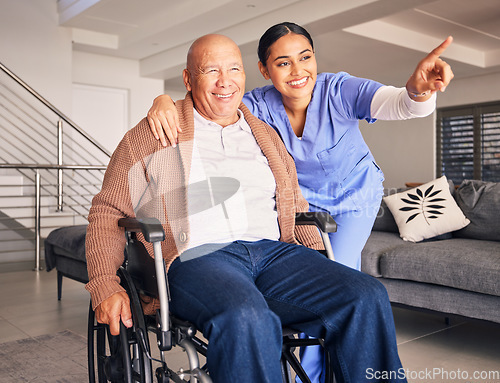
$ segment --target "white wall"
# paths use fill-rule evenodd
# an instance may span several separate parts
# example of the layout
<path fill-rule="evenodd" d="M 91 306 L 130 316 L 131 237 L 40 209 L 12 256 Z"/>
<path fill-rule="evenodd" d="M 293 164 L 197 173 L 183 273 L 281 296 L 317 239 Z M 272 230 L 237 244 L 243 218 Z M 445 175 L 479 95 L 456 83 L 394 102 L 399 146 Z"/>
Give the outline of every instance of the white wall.
<path fill-rule="evenodd" d="M 128 91 L 130 108 L 128 118 L 130 128 L 136 125 L 146 114 L 152 104 L 153 99 L 158 95 L 163 93 L 163 81 L 159 80 L 140 77 L 139 72 L 139 61 L 75 51 L 73 54 L 73 83 L 129 90 Z M 106 124 L 106 126 L 94 127 L 88 127 L 89 133 L 92 137 L 92 130 L 97 129 L 102 129 L 113 130 L 115 134 L 121 137 L 124 133 L 121 126 L 117 125 L 115 126 Z M 99 109 L 92 108 L 87 112 L 101 115 L 105 121 L 109 121 L 109 111 L 104 107 Z M 121 120 L 121 116 L 117 116 L 117 120 Z"/>
<path fill-rule="evenodd" d="M 139 77 L 139 65 L 137 61 L 79 52 L 73 52 L 71 30 L 58 26 L 57 1 L 23 0 L 14 1 L 2 1 L 0 16 L 0 61 L 20 78 L 72 120 L 72 83 L 125 89 L 129 91 L 129 122 L 131 128 L 144 117 L 152 103 L 153 98 L 162 93 L 164 88 L 162 80 Z M 106 113 L 92 109 L 89 113 Z M 116 134 L 124 135 L 120 127 Z M 100 129 L 114 129 L 107 126 Z"/>
<path fill-rule="evenodd" d="M 51 103 L 61 110 L 64 114 L 69 114 L 71 110 L 71 50 L 71 34 L 69 30 L 58 26 L 58 19 L 56 1 L 20 0 L 16 1 L 2 1 L 0 15 L 0 61 L 8 68 Z"/>
<path fill-rule="evenodd" d="M 459 80 L 453 80 L 445 93 L 441 94 L 438 100 L 438 107 L 445 107 L 457 105 L 462 105 L 495 101 L 500 101 L 500 73 L 493 73 L 493 74 L 468 78 Z"/>
<path fill-rule="evenodd" d="M 389 188 L 404 186 L 404 182 L 426 182 L 432 180 L 436 176 L 435 120 L 435 113 L 427 118 L 394 122 L 378 121 L 374 124 L 361 123 L 360 127 L 366 142 L 370 148 L 377 162 L 384 172 L 385 178 L 384 186 Z M 495 101 L 500 100 L 500 73 L 494 74 L 453 80 L 445 93 L 438 94 L 437 107 L 444 107 Z"/>
<path fill-rule="evenodd" d="M 419 119 L 400 121 L 378 121 L 374 124 L 360 123 L 360 128 L 366 142 L 373 154 L 378 164 L 384 172 L 385 178 L 384 187 L 391 188 L 404 186 L 405 182 L 426 182 L 433 179 L 434 173 L 434 115 Z"/>
<path fill-rule="evenodd" d="M 73 84 L 72 107 L 72 119 L 94 139 L 107 149 L 109 153 L 113 152 L 126 131 L 130 129 L 129 114 L 129 90 L 111 87 L 95 86 L 79 84 Z"/>
<path fill-rule="evenodd" d="M 130 108 L 129 119 L 131 127 L 135 126 L 146 114 L 152 104 L 153 99 L 164 91 L 162 80 L 140 77 L 139 72 L 139 61 L 75 51 L 73 54 L 73 82 L 81 84 L 95 85 L 123 89 L 128 89 L 130 96 Z"/>

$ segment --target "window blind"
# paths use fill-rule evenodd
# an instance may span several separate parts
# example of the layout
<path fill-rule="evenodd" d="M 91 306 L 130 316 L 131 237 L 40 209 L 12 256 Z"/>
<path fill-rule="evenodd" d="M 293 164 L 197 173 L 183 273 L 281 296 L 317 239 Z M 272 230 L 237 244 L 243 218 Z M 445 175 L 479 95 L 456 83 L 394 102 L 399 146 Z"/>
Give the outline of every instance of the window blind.
<path fill-rule="evenodd" d="M 500 181 L 500 112 L 496 112 L 492 113 L 487 113 L 483 115 L 481 124 L 482 128 L 482 156 L 481 160 L 482 174 L 482 179 L 486 181 L 492 181 L 496 182 Z"/>
<path fill-rule="evenodd" d="M 476 105 L 438 109 L 437 120 L 437 172 L 439 176 L 444 174 L 456 184 L 460 184 L 465 179 L 477 179 L 487 181 L 500 182 L 500 102 Z"/>

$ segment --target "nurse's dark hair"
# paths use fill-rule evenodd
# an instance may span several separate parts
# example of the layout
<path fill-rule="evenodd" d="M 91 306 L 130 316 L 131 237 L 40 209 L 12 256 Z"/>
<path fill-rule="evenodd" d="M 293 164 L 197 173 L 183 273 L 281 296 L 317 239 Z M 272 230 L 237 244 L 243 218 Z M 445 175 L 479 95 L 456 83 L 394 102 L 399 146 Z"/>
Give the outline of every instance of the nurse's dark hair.
<path fill-rule="evenodd" d="M 267 59 L 269 58 L 271 46 L 279 39 L 287 34 L 292 33 L 303 36 L 307 38 L 312 48 L 314 49 L 314 47 L 312 38 L 306 29 L 294 23 L 290 22 L 282 22 L 271 27 L 262 35 L 259 41 L 258 50 L 258 57 L 260 62 L 266 67 Z"/>

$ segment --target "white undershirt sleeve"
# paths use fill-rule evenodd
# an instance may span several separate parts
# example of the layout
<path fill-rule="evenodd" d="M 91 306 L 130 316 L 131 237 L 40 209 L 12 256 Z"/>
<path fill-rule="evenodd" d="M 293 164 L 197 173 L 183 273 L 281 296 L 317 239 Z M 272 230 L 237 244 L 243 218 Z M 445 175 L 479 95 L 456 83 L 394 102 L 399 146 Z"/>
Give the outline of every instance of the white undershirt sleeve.
<path fill-rule="evenodd" d="M 435 110 L 436 104 L 436 94 L 434 94 L 427 100 L 423 102 L 417 102 L 411 99 L 405 87 L 399 88 L 391 86 L 381 86 L 375 93 L 372 99 L 371 106 L 371 117 L 376 119 L 385 120 L 402 120 L 419 117 L 424 117 L 430 115 Z"/>

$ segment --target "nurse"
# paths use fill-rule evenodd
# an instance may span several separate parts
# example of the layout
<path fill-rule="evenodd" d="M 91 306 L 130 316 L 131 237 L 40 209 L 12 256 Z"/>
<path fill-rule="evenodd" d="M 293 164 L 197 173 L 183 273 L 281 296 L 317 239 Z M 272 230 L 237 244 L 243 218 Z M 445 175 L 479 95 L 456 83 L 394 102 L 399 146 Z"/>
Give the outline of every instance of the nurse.
<path fill-rule="evenodd" d="M 358 121 L 364 119 L 371 123 L 377 119 L 396 120 L 427 116 L 435 110 L 436 92 L 444 90 L 453 77 L 450 66 L 439 57 L 452 42 L 451 36 L 420 61 L 405 87 L 397 88 L 383 85 L 375 81 L 355 77 L 343 72 L 318 74 L 313 42 L 309 33 L 297 24 L 286 22 L 271 26 L 261 37 L 258 48 L 259 68 L 265 79 L 270 80 L 273 84 L 247 92 L 242 100 L 253 114 L 274 128 L 279 134 L 295 162 L 299 181 L 303 195 L 309 202 L 311 211 L 324 211 L 330 213 L 337 223 L 338 231 L 329 235 L 336 261 L 360 271 L 361 261 L 361 252 L 369 236 L 378 211 L 383 193 L 383 173 L 377 165 L 359 130 Z M 175 107 L 169 95 L 163 95 L 156 98 L 148 114 L 148 120 L 154 135 L 166 146 L 166 137 L 174 146 L 179 129 Z M 308 355 L 303 355 L 302 363 L 314 382 L 320 382 L 321 368 L 315 357 L 311 364 Z"/>
<path fill-rule="evenodd" d="M 336 261 L 359 270 L 361 261 L 361 252 L 370 233 L 379 208 L 382 195 L 383 174 L 374 159 L 359 130 L 358 120 L 364 119 L 371 123 L 377 119 L 396 120 L 427 116 L 435 110 L 435 92 L 444 91 L 453 76 L 450 66 L 443 61 L 439 57 L 453 39 L 448 38 L 420 62 L 404 88 L 386 86 L 374 81 L 354 77 L 344 72 L 318 74 L 312 38 L 306 30 L 297 24 L 285 22 L 270 27 L 261 37 L 258 48 L 259 68 L 264 78 L 272 80 L 272 85 L 255 89 L 245 94 L 243 101 L 253 114 L 277 130 L 295 161 L 299 180 L 304 197 L 308 200 L 311 210 L 329 212 L 337 221 L 338 231 L 329 235 Z M 175 143 L 179 129 L 174 104 L 167 94 L 156 98 L 148 114 L 148 121 L 155 136 L 166 146 L 165 134 L 169 141 Z"/>

